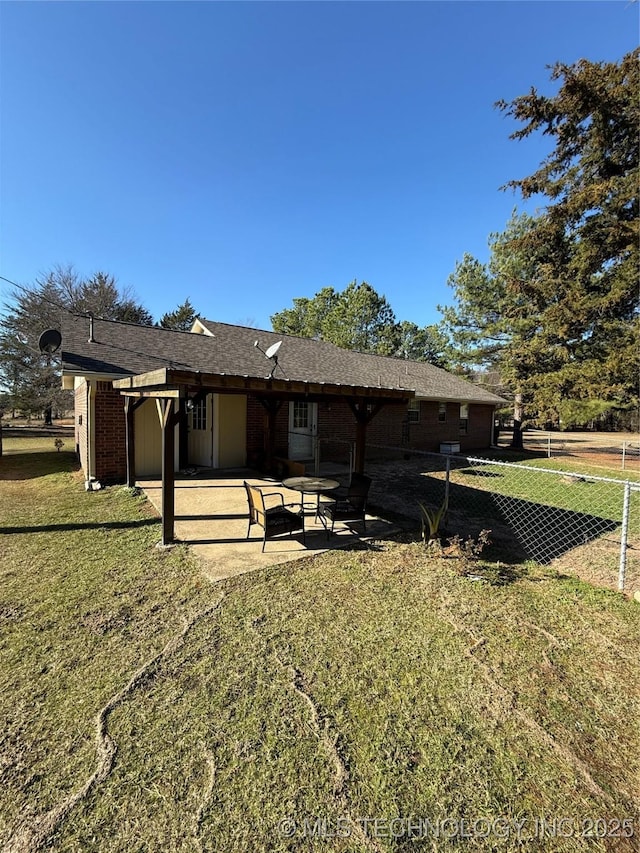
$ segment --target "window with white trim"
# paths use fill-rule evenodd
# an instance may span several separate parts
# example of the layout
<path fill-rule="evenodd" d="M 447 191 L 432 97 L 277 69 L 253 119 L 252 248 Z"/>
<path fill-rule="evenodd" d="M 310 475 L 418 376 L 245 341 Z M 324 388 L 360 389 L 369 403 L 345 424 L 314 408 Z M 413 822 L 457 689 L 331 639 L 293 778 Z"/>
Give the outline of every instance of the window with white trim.
<path fill-rule="evenodd" d="M 420 401 L 414 398 L 408 402 L 408 421 L 411 423 L 418 423 L 420 420 Z"/>
<path fill-rule="evenodd" d="M 305 401 L 294 401 L 293 422 L 293 429 L 308 429 L 310 425 L 310 405 Z"/>
<path fill-rule="evenodd" d="M 194 405 L 192 411 L 192 429 L 194 430 L 203 431 L 207 429 L 207 398 L 205 397 L 197 401 Z"/>
<path fill-rule="evenodd" d="M 460 434 L 466 435 L 468 432 L 469 410 L 469 404 L 463 403 L 460 406 Z"/>

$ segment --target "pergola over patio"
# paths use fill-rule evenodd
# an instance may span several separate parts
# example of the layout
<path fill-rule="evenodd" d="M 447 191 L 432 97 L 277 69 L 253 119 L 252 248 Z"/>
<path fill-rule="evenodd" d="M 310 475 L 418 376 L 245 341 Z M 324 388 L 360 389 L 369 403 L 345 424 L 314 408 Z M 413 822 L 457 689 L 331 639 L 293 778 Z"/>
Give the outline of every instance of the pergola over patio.
<path fill-rule="evenodd" d="M 346 401 L 353 414 L 356 425 L 355 470 L 360 473 L 364 472 L 367 426 L 385 405 L 406 405 L 415 395 L 413 391 L 403 388 L 360 386 L 276 378 L 235 375 L 169 368 L 161 369 L 113 380 L 113 385 L 125 398 L 127 458 L 127 483 L 132 487 L 135 483 L 135 446 L 134 413 L 138 405 L 150 398 L 156 399 L 162 434 L 162 545 L 171 544 L 175 538 L 175 473 L 174 469 L 175 439 L 174 429 L 186 411 L 187 401 L 197 402 L 209 393 L 240 394 L 256 398 L 265 410 L 265 460 L 268 467 L 275 452 L 275 418 L 283 403 L 294 400 L 317 402 Z"/>

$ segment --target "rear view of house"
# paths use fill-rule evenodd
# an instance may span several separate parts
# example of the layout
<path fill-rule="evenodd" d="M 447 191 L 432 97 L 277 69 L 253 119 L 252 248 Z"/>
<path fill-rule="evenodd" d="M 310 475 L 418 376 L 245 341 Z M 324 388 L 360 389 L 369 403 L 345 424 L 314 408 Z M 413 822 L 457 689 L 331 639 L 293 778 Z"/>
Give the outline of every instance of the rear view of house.
<path fill-rule="evenodd" d="M 438 451 L 445 442 L 466 451 L 490 446 L 495 408 L 504 402 L 501 398 L 429 364 L 344 350 L 328 342 L 279 335 L 273 332 L 201 320 L 188 332 L 70 316 L 63 327 L 62 362 L 64 387 L 75 390 L 76 448 L 85 474 L 109 483 L 159 475 L 163 462 L 163 425 L 167 428 L 166 400 L 170 402 L 174 470 L 192 466 L 216 469 L 250 466 L 271 470 L 276 459 L 308 461 L 319 451 L 323 460 L 351 458 L 354 467 L 363 469 L 365 444 Z"/>

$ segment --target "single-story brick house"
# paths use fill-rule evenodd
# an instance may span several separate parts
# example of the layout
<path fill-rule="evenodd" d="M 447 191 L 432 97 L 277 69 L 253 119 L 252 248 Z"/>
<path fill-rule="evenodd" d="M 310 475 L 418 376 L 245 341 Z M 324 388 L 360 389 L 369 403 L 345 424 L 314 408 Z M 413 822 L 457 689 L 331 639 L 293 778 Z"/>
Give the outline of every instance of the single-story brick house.
<path fill-rule="evenodd" d="M 199 319 L 189 333 L 83 317 L 68 317 L 62 327 L 62 358 L 63 386 L 74 390 L 76 447 L 85 476 L 112 483 L 159 475 L 170 453 L 175 471 L 192 465 L 211 468 L 272 467 L 275 459 L 310 460 L 319 447 L 322 460 L 347 458 L 351 447 L 356 467 L 363 468 L 365 434 L 368 447 L 389 446 L 438 451 L 444 442 L 459 443 L 462 453 L 491 445 L 495 408 L 505 403 L 502 398 L 430 364 L 348 351 L 330 343 Z M 265 351 L 281 340 L 277 358 L 266 358 Z M 171 451 L 166 450 L 165 429 L 172 423 Z"/>

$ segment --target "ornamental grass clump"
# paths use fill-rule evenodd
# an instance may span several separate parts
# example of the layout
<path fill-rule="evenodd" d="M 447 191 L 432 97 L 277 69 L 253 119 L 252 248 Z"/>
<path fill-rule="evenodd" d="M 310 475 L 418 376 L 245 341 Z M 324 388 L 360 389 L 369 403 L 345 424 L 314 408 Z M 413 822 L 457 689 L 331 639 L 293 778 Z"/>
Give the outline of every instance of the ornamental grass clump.
<path fill-rule="evenodd" d="M 446 497 L 439 507 L 435 508 L 419 502 L 421 527 L 421 538 L 429 547 L 433 543 L 440 544 L 441 536 L 440 530 L 448 509 L 448 501 Z"/>

